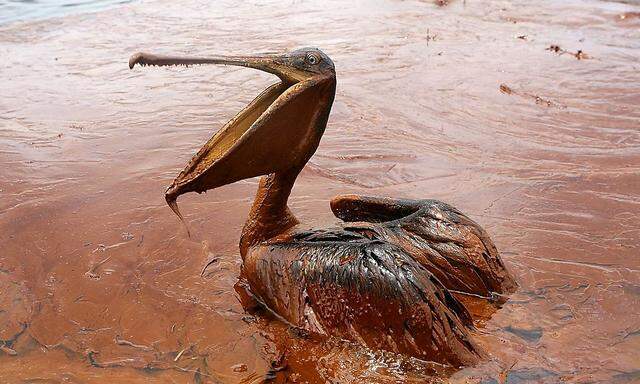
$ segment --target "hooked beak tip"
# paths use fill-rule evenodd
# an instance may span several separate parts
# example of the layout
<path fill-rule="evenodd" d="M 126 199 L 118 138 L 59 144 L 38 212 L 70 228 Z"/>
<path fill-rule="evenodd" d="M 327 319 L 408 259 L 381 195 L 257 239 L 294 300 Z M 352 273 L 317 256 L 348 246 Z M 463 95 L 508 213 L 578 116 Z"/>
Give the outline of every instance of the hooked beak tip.
<path fill-rule="evenodd" d="M 130 57 L 129 62 L 129 69 L 133 69 L 136 64 L 142 65 L 146 65 L 151 55 L 143 53 L 144 52 L 137 52 Z"/>
<path fill-rule="evenodd" d="M 129 67 L 131 70 L 140 59 L 142 55 L 143 54 L 139 52 L 134 54 L 130 57 L 128 64 L 129 64 Z"/>
<path fill-rule="evenodd" d="M 177 202 L 177 198 L 182 194 L 178 189 L 174 182 L 172 185 L 167 188 L 165 192 L 165 200 L 168 205 L 177 216 L 182 220 L 182 216 L 178 208 Z"/>
<path fill-rule="evenodd" d="M 167 189 L 165 193 L 165 199 L 167 203 L 171 209 L 178 217 L 184 226 L 187 232 L 188 237 L 190 237 L 190 231 L 178 207 L 177 202 L 177 198 L 179 194 L 176 192 L 174 184 Z"/>

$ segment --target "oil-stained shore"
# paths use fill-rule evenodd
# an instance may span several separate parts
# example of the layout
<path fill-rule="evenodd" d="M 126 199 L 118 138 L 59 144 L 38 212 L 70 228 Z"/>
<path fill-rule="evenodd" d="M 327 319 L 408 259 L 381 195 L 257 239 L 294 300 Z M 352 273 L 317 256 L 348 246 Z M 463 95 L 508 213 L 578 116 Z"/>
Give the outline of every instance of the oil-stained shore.
<path fill-rule="evenodd" d="M 640 87 L 640 6 L 604 1 L 485 1 L 344 3 L 326 1 L 249 3 L 151 0 L 91 14 L 0 27 L 0 303 L 0 382 L 151 382 L 254 383 L 275 375 L 277 381 L 360 383 L 449 381 L 479 383 L 523 382 L 628 383 L 640 380 Z M 185 196 L 180 202 L 193 235 L 190 239 L 164 202 L 163 191 L 175 174 L 209 136 L 275 78 L 235 68 L 162 68 L 128 71 L 127 58 L 134 51 L 200 54 L 276 51 L 317 45 L 331 55 L 338 69 L 338 92 L 325 138 L 293 191 L 292 207 L 302 220 L 321 226 L 334 221 L 327 202 L 336 194 L 349 192 L 415 198 L 439 198 L 461 208 L 490 232 L 521 288 L 486 324 L 479 324 L 477 338 L 492 356 L 484 364 L 457 372 L 333 341 L 322 343 L 271 321 L 244 313 L 233 287 L 240 270 L 237 239 L 257 184 L 253 180 L 225 187 L 201 197 Z"/>

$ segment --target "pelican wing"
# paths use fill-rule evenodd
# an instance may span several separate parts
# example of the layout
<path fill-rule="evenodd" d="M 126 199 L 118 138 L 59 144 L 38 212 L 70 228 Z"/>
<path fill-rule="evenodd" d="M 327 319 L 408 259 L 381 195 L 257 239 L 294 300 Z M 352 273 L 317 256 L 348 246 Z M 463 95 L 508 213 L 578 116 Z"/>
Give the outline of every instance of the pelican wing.
<path fill-rule="evenodd" d="M 360 342 L 368 347 L 402 353 L 424 359 L 459 365 L 473 364 L 482 353 L 470 338 L 471 317 L 465 308 L 440 282 L 437 278 L 402 249 L 390 243 L 371 239 L 355 231 L 337 228 L 330 230 L 297 233 L 285 242 L 260 245 L 252 248 L 245 260 L 244 268 L 253 291 L 267 306 L 293 324 L 313 332 L 331 335 Z"/>
<path fill-rule="evenodd" d="M 499 256 L 497 249 L 484 229 L 457 209 L 445 203 L 434 200 L 413 200 L 345 195 L 334 198 L 331 203 L 332 209 L 337 217 L 349 223 L 354 222 L 376 223 L 368 226 L 370 233 L 375 232 L 375 236 L 381 240 L 389 242 L 401 248 L 436 276 L 449 289 L 465 293 L 489 297 L 495 292 L 500 293 L 512 292 L 517 285 L 506 269 Z"/>

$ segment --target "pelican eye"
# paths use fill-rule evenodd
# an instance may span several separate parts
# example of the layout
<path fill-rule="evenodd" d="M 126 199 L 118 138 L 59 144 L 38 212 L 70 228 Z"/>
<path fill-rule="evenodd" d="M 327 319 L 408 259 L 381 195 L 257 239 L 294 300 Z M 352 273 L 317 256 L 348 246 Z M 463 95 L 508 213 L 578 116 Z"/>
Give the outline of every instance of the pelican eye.
<path fill-rule="evenodd" d="M 308 54 L 306 58 L 308 63 L 311 65 L 314 65 L 319 63 L 319 58 L 316 56 L 312 54 Z"/>

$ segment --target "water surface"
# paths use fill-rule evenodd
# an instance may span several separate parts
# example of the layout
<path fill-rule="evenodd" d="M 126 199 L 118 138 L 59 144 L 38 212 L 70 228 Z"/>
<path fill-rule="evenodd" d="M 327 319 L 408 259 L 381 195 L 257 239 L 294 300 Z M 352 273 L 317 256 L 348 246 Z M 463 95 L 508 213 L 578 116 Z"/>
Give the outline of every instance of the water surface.
<path fill-rule="evenodd" d="M 288 366 L 276 379 L 301 382 L 374 383 L 442 381 L 480 383 L 634 382 L 640 380 L 640 109 L 640 6 L 605 1 L 450 1 L 444 7 L 430 1 L 333 2 L 321 1 L 222 2 L 153 0 L 91 13 L 0 27 L 2 85 L 0 97 L 0 382 L 157 382 L 262 383 L 284 354 Z M 338 92 L 324 139 L 294 189 L 290 205 L 301 220 L 319 226 L 335 223 L 327 202 L 339 192 L 442 199 L 460 208 L 489 231 L 521 288 L 504 307 L 478 328 L 476 337 L 490 355 L 481 365 L 456 371 L 339 342 L 308 340 L 277 322 L 245 314 L 233 288 L 240 270 L 237 240 L 258 182 L 247 180 L 203 194 L 182 196 L 181 207 L 193 234 L 190 239 L 164 201 L 163 191 L 196 150 L 246 103 L 276 79 L 266 74 L 239 68 L 212 67 L 127 69 L 127 60 L 134 51 L 199 54 L 280 51 L 318 45 L 333 58 L 337 68 Z"/>
<path fill-rule="evenodd" d="M 41 19 L 65 15 L 73 13 L 88 12 L 94 12 L 115 5 L 129 3 L 132 0 L 0 0 L 0 24 L 18 21 Z"/>

